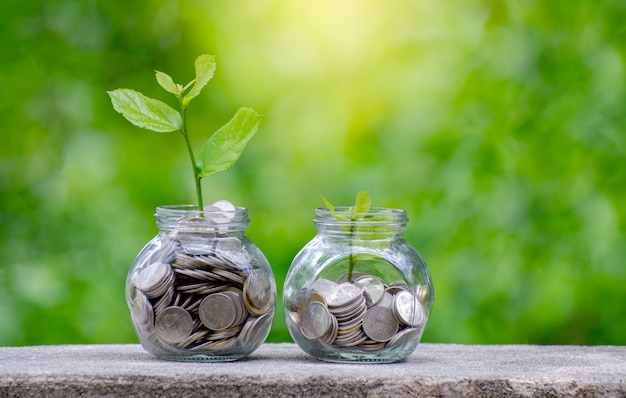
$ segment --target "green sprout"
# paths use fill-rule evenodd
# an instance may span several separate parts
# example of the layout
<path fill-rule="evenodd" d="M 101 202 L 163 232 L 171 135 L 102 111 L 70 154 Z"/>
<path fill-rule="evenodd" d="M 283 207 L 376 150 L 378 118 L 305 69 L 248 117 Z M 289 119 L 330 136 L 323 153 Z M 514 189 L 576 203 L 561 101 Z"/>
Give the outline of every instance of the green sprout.
<path fill-rule="evenodd" d="M 371 205 L 371 200 L 367 191 L 361 191 L 356 196 L 355 206 L 351 207 L 346 211 L 340 212 L 335 211 L 335 207 L 322 195 L 322 199 L 324 203 L 334 217 L 338 220 L 343 220 L 356 221 L 364 217 L 369 212 Z M 349 283 L 352 279 L 353 268 L 356 262 L 356 256 L 352 253 L 352 249 L 350 249 L 348 270 L 346 279 Z M 349 232 L 350 239 L 352 239 L 356 232 L 356 223 L 350 223 Z"/>
<path fill-rule="evenodd" d="M 160 133 L 179 132 L 184 138 L 192 165 L 197 196 L 198 210 L 203 211 L 202 178 L 227 170 L 237 161 L 249 141 L 256 132 L 262 117 L 251 108 L 240 108 L 232 119 L 212 134 L 201 149 L 196 159 L 194 155 L 189 136 L 186 113 L 190 103 L 201 91 L 212 78 L 216 68 L 215 56 L 202 54 L 195 61 L 195 78 L 186 85 L 176 84 L 168 74 L 156 70 L 156 79 L 159 85 L 177 98 L 180 112 L 161 101 L 148 97 L 141 93 L 130 89 L 118 89 L 108 92 L 115 110 L 126 118 L 133 125 Z"/>

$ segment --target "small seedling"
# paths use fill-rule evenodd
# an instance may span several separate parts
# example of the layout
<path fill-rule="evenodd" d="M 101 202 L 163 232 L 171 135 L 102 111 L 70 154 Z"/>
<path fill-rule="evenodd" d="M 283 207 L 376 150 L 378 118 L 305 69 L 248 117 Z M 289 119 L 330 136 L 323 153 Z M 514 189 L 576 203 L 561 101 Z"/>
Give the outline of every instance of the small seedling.
<path fill-rule="evenodd" d="M 350 221 L 355 221 L 364 217 L 369 212 L 371 205 L 371 200 L 367 191 L 361 191 L 356 196 L 355 206 L 348 208 L 347 211 L 335 211 L 335 207 L 323 196 L 322 197 L 323 202 L 335 218 L 339 220 Z M 351 251 L 349 255 L 349 262 L 346 281 L 350 282 L 352 278 L 353 269 L 356 262 L 356 258 Z M 350 238 L 352 239 L 356 232 L 356 224 L 351 223 L 349 228 Z"/>
<path fill-rule="evenodd" d="M 195 79 L 184 85 L 175 83 L 170 75 L 156 70 L 156 79 L 159 85 L 177 98 L 180 112 L 161 101 L 148 97 L 141 93 L 130 89 L 118 89 L 108 92 L 115 110 L 121 114 L 130 122 L 136 126 L 161 133 L 180 132 L 185 141 L 192 166 L 197 196 L 198 210 L 203 211 L 202 178 L 227 170 L 237 161 L 248 142 L 256 132 L 262 117 L 251 108 L 240 108 L 230 121 L 213 133 L 201 149 L 197 158 L 194 155 L 189 136 L 186 113 L 190 103 L 201 91 L 212 78 L 216 68 L 215 56 L 202 54 L 195 61 Z"/>

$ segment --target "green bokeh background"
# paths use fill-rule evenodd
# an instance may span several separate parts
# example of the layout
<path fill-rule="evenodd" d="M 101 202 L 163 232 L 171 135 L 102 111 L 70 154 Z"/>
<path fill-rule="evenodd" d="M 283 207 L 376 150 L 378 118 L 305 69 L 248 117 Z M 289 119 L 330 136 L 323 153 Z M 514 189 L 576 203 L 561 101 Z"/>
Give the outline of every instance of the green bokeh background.
<path fill-rule="evenodd" d="M 410 217 L 406 237 L 428 262 L 436 291 L 435 305 L 423 341 L 453 343 L 626 344 L 626 3 L 622 0 L 572 1 L 508 1 L 348 0 L 294 1 L 264 0 L 28 1 L 0 1 L 0 254 L 0 345 L 137 342 L 123 296 L 126 275 L 136 254 L 157 232 L 152 213 L 158 205 L 192 203 L 196 197 L 183 139 L 178 134 L 159 134 L 133 127 L 112 109 L 106 90 L 130 87 L 174 105 L 173 98 L 156 84 L 153 70 L 165 71 L 184 84 L 193 78 L 193 60 L 201 53 L 217 54 L 217 74 L 188 110 L 190 129 L 197 147 L 242 106 L 251 106 L 266 117 L 235 168 L 204 181 L 206 203 L 225 198 L 250 210 L 249 236 L 266 254 L 281 288 L 292 258 L 315 233 L 311 218 L 323 194 L 336 205 L 351 204 L 356 192 L 368 189 L 375 205 L 405 209 Z M 291 341 L 280 306 L 268 341 Z"/>

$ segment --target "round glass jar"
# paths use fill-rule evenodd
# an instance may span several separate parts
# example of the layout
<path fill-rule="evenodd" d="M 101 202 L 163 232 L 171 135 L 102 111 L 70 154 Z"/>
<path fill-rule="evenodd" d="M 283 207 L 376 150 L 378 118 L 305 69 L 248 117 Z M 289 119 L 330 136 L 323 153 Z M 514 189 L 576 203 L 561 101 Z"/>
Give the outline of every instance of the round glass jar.
<path fill-rule="evenodd" d="M 283 298 L 287 324 L 292 338 L 305 352 L 319 359 L 332 362 L 395 362 L 403 359 L 413 352 L 420 340 L 434 302 L 434 290 L 426 264 L 414 248 L 406 242 L 403 235 L 408 221 L 405 210 L 374 208 L 367 213 L 346 213 L 347 208 L 339 207 L 332 212 L 326 208 L 316 208 L 314 221 L 318 233 L 297 255 L 291 265 L 284 284 Z"/>
<path fill-rule="evenodd" d="M 249 221 L 246 208 L 237 207 L 223 200 L 200 211 L 191 205 L 157 207 L 156 222 L 160 232 L 138 254 L 129 272 L 126 283 L 126 301 L 139 341 L 146 350 L 161 359 L 188 361 L 231 361 L 247 356 L 264 342 L 270 330 L 275 311 L 276 297 L 275 281 L 269 264 L 262 252 L 244 235 Z"/>

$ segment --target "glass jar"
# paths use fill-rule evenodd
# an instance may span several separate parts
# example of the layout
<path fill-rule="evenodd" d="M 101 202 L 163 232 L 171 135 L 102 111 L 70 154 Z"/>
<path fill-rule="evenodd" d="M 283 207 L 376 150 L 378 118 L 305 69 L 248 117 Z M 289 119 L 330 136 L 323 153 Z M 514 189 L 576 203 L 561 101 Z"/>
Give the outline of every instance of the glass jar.
<path fill-rule="evenodd" d="M 406 242 L 403 235 L 408 221 L 405 210 L 374 208 L 367 213 L 346 213 L 347 208 L 338 207 L 332 212 L 325 208 L 316 208 L 314 221 L 318 233 L 297 255 L 291 265 L 284 284 L 283 298 L 287 324 L 292 338 L 305 352 L 319 359 L 332 362 L 393 362 L 404 359 L 413 352 L 420 340 L 434 302 L 434 290 L 426 264 L 414 248 Z"/>
<path fill-rule="evenodd" d="M 126 301 L 139 341 L 146 350 L 161 359 L 190 361 L 231 361 L 249 355 L 263 343 L 269 333 L 275 312 L 276 294 L 275 280 L 265 255 L 244 235 L 249 221 L 246 208 L 237 207 L 224 200 L 199 211 L 191 205 L 157 207 L 156 222 L 160 232 L 138 254 L 129 272 L 126 283 Z"/>

